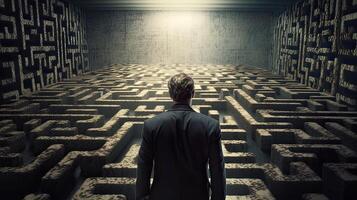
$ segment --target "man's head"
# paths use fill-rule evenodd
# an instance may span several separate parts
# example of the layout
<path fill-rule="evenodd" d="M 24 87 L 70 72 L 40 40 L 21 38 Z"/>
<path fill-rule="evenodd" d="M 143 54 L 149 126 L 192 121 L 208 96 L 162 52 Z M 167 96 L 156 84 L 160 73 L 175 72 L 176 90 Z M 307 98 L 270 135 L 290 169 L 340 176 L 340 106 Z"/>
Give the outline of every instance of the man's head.
<path fill-rule="evenodd" d="M 190 103 L 191 105 L 191 99 L 194 95 L 194 82 L 192 78 L 186 74 L 184 73 L 180 73 L 171 77 L 169 81 L 168 82 L 168 87 L 170 96 L 175 102 L 179 102 Z"/>

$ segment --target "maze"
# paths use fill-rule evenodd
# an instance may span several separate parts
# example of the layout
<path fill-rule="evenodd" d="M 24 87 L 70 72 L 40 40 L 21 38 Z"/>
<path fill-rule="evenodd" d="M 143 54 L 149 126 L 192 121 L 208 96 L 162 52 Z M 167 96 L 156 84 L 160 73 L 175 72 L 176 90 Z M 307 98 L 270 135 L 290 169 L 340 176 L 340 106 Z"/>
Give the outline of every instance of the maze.
<path fill-rule="evenodd" d="M 84 11 L 80 8 L 70 3 L 66 0 L 0 0 L 0 74 L 0 102 L 4 102 L 13 98 L 17 98 L 21 95 L 30 93 L 36 91 L 45 86 L 83 73 L 89 71 L 88 52 L 86 37 L 86 23 Z"/>
<path fill-rule="evenodd" d="M 357 35 L 356 24 L 357 26 L 357 2 L 354 0 L 301 0 L 279 16 L 275 27 L 274 48 L 274 70 L 286 76 L 299 81 L 299 82 L 328 93 L 337 97 L 337 101 L 357 108 L 357 69 L 356 65 L 357 59 L 356 47 Z"/>
<path fill-rule="evenodd" d="M 167 81 L 174 73 L 185 72 L 195 79 L 195 96 L 193 100 L 193 108 L 198 112 L 219 120 L 221 128 L 223 153 L 225 158 L 227 175 L 227 199 L 337 199 L 354 199 L 357 195 L 357 112 L 350 109 L 348 105 L 336 102 L 336 97 L 262 69 L 228 65 L 160 65 L 118 64 L 50 85 L 41 90 L 0 106 L 0 194 L 3 199 L 134 199 L 137 155 L 141 140 L 141 130 L 144 120 L 166 111 L 172 104 L 168 94 Z"/>

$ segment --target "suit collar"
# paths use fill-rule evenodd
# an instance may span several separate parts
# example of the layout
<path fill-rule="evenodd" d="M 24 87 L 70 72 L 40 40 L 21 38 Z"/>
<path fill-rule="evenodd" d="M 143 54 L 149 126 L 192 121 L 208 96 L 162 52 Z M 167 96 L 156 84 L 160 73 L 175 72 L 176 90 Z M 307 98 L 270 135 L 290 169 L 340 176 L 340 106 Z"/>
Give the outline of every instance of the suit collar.
<path fill-rule="evenodd" d="M 185 103 L 177 102 L 179 103 L 175 103 L 171 106 L 172 107 L 168 109 L 168 111 L 183 110 L 190 111 L 194 111 L 190 105 L 186 103 Z"/>

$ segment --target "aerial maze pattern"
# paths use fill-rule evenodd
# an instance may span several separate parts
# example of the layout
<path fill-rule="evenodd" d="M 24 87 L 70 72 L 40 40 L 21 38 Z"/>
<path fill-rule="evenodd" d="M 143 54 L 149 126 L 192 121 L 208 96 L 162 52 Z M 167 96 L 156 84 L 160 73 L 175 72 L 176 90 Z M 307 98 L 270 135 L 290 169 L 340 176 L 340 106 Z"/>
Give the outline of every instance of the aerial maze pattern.
<path fill-rule="evenodd" d="M 275 30 L 275 64 L 274 62 L 275 71 L 321 91 L 324 91 L 337 96 L 337 101 L 352 106 L 356 109 L 357 105 L 357 28 L 357 0 L 305 0 L 299 2 L 286 11 L 279 18 Z"/>
<path fill-rule="evenodd" d="M 4 101 L 13 98 L 17 98 L 23 94 L 28 94 L 45 86 L 83 73 L 89 71 L 88 58 L 88 52 L 86 38 L 86 24 L 84 12 L 79 8 L 74 6 L 67 1 L 51 0 L 0 0 L 0 101 Z"/>
<path fill-rule="evenodd" d="M 134 193 L 136 164 L 143 121 L 167 110 L 172 104 L 168 94 L 167 81 L 174 73 L 183 72 L 190 74 L 195 80 L 196 93 L 193 102 L 193 109 L 220 121 L 223 151 L 226 163 L 228 199 L 329 199 L 333 200 L 354 199 L 357 195 L 357 112 L 348 110 L 348 106 L 336 102 L 335 97 L 280 75 L 274 75 L 269 70 L 227 65 L 122 65 L 118 64 L 53 84 L 31 95 L 0 106 L 0 193 L 2 199 L 64 199 L 134 199 Z"/>

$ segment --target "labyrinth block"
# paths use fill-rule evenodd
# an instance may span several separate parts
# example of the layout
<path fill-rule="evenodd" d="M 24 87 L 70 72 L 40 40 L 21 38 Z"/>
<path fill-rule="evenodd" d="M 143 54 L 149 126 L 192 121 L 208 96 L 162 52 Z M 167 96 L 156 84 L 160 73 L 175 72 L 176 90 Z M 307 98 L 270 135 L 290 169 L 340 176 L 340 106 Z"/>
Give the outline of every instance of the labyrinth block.
<path fill-rule="evenodd" d="M 221 122 L 220 123 L 221 129 L 234 129 L 238 127 L 239 127 L 237 123 L 232 116 L 228 115 L 227 115 L 223 117 Z"/>
<path fill-rule="evenodd" d="M 135 178 L 90 178 L 85 180 L 81 187 L 76 193 L 73 198 L 77 200 L 86 199 L 108 199 L 119 200 L 134 199 L 135 191 Z"/>
<path fill-rule="evenodd" d="M 237 178 L 258 178 L 263 180 L 265 184 L 276 198 L 281 199 L 299 199 L 303 193 L 308 191 L 313 192 L 320 192 L 322 185 L 322 181 L 320 177 L 316 174 L 304 163 L 300 162 L 290 163 L 290 172 L 287 174 L 283 174 L 278 168 L 273 165 L 268 163 L 260 164 L 256 163 L 252 164 L 226 164 L 227 176 Z"/>
<path fill-rule="evenodd" d="M 334 134 L 323 127 L 316 123 L 308 122 L 307 121 L 304 125 L 305 132 L 308 134 L 302 134 L 297 136 L 297 142 L 300 143 L 304 144 L 308 143 L 315 144 L 336 144 L 341 143 L 341 142 L 340 138 L 336 137 L 336 134 Z"/>
<path fill-rule="evenodd" d="M 2 194 L 9 198 L 16 197 L 16 195 L 20 196 L 26 194 L 30 192 L 35 192 L 38 185 L 40 181 L 40 177 L 48 170 L 52 168 L 57 162 L 61 160 L 64 155 L 64 149 L 63 145 L 53 145 L 41 153 L 33 162 L 23 166 L 5 168 L 7 167 L 0 168 L 0 183 L 2 186 L 0 190 Z"/>
<path fill-rule="evenodd" d="M 266 151 L 270 151 L 272 143 L 273 144 L 286 144 L 293 143 L 294 141 L 294 136 L 296 132 L 302 132 L 302 130 L 298 129 L 257 129 L 255 138 L 256 138 L 257 145 L 258 145 L 261 150 Z"/>
<path fill-rule="evenodd" d="M 338 123 L 332 122 L 327 122 L 326 124 L 326 128 L 332 132 L 341 139 L 343 144 L 356 151 L 357 151 L 356 142 L 357 144 L 357 136 L 356 132 L 352 131 L 349 129 L 343 126 Z"/>
<path fill-rule="evenodd" d="M 227 179 L 227 194 L 228 194 L 226 199 L 229 200 L 252 199 L 261 200 L 266 199 L 270 199 L 274 200 L 275 198 L 274 197 L 265 185 L 264 182 L 258 179 L 235 179 L 229 178 L 231 179 Z"/>
<path fill-rule="evenodd" d="M 114 163 L 108 164 L 103 167 L 103 175 L 106 176 L 111 177 L 115 176 L 120 177 L 136 177 L 136 176 L 137 156 L 139 151 L 140 145 L 138 144 L 133 144 L 128 150 L 123 159 L 118 163 Z"/>
<path fill-rule="evenodd" d="M 286 174 L 289 170 L 289 163 L 291 162 L 302 161 L 306 163 L 314 170 L 321 175 L 322 163 L 333 162 L 338 162 L 336 163 L 345 162 L 357 162 L 357 153 L 346 147 L 342 145 L 313 144 L 276 144 L 272 146 L 271 160 L 275 164 Z"/>
<path fill-rule="evenodd" d="M 243 129 L 221 129 L 221 136 L 223 140 L 246 140 L 247 134 L 245 130 Z M 221 126 L 222 128 L 222 125 Z"/>
<path fill-rule="evenodd" d="M 221 65 L 164 65 L 118 64 L 54 83 L 38 91 L 0 105 L 0 172 L 3 171 L 3 177 L 0 176 L 0 192 L 7 199 L 130 199 L 134 198 L 138 151 L 140 147 L 143 122 L 169 109 L 173 104 L 167 89 L 167 81 L 172 75 L 184 71 L 195 79 L 195 96 L 192 100 L 192 108 L 196 111 L 220 121 L 221 141 L 227 175 L 227 199 L 303 199 L 326 198 L 331 199 L 349 197 L 354 183 L 345 180 L 353 180 L 355 172 L 353 167 L 357 160 L 355 135 L 357 114 L 347 105 L 334 96 L 282 76 L 273 74 L 267 70 L 243 66 Z M 315 84 L 315 80 L 310 79 L 310 84 Z"/>
<path fill-rule="evenodd" d="M 295 143 L 304 144 L 337 144 L 341 143 L 341 139 L 337 137 L 329 131 L 323 127 L 316 123 L 310 122 L 306 122 L 304 126 L 305 131 L 298 129 L 257 129 L 256 133 L 256 137 L 257 145 L 264 151 L 270 151 L 272 144 L 291 144 Z"/>
<path fill-rule="evenodd" d="M 322 123 L 332 121 L 339 122 L 343 123 L 344 120 L 349 119 L 356 119 L 357 117 L 357 112 L 350 112 L 344 111 L 346 112 L 322 111 L 313 111 L 309 112 L 303 111 L 286 111 L 264 110 L 258 110 L 257 113 L 257 117 L 263 121 L 270 122 L 284 122 L 293 124 L 295 128 L 301 128 L 303 127 L 305 122 L 311 122 Z"/>
<path fill-rule="evenodd" d="M 208 112 L 208 116 L 209 116 L 217 120 L 217 121 L 221 120 L 219 118 L 219 112 L 216 110 L 209 110 Z"/>
<path fill-rule="evenodd" d="M 284 103 L 276 102 L 278 103 L 272 102 L 267 103 L 265 102 L 258 102 L 244 91 L 245 90 L 237 89 L 233 91 L 233 93 L 235 97 L 242 106 L 246 108 L 249 112 L 253 113 L 258 109 L 264 109 L 283 110 L 294 110 L 299 106 L 301 106 L 301 104 L 297 103 Z"/>
<path fill-rule="evenodd" d="M 277 127 L 286 128 L 290 128 L 293 126 L 289 123 L 285 123 L 275 122 L 270 123 L 262 122 L 257 121 L 249 112 L 244 109 L 244 107 L 239 104 L 233 97 L 229 96 L 230 97 L 226 97 L 227 102 L 228 110 L 232 112 L 232 116 L 234 116 L 236 120 L 243 128 L 247 130 L 248 134 L 250 134 L 254 139 L 253 135 L 255 132 L 257 128 L 279 128 Z"/>
<path fill-rule="evenodd" d="M 323 171 L 322 175 L 324 182 L 324 191 L 330 199 L 351 199 L 355 198 L 357 193 L 356 189 L 357 185 L 357 164 L 343 163 L 344 164 L 330 163 L 326 163 L 323 167 Z"/>
<path fill-rule="evenodd" d="M 152 109 L 148 109 L 147 106 L 143 105 L 144 106 L 139 106 L 134 110 L 136 111 L 134 111 L 136 115 L 143 115 L 158 114 L 162 112 L 164 112 L 164 110 L 165 106 L 154 106 L 156 107 Z"/>
<path fill-rule="evenodd" d="M 31 194 L 27 195 L 24 199 L 25 200 L 49 200 L 51 199 L 50 195 L 46 194 Z"/>

